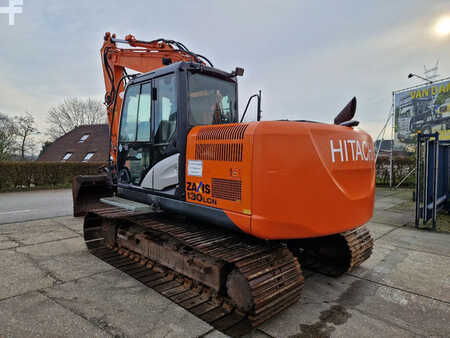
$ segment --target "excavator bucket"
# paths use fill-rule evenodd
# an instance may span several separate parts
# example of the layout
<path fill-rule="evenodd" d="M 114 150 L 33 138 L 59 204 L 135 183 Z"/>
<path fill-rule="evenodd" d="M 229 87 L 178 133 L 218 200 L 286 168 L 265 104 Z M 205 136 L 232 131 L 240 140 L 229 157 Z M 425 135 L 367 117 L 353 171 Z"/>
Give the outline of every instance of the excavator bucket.
<path fill-rule="evenodd" d="M 110 183 L 107 175 L 84 175 L 74 177 L 72 184 L 73 204 L 73 214 L 75 217 L 84 216 L 90 210 L 97 208 L 101 206 L 100 198 L 112 196 L 114 191 L 112 186 Z"/>

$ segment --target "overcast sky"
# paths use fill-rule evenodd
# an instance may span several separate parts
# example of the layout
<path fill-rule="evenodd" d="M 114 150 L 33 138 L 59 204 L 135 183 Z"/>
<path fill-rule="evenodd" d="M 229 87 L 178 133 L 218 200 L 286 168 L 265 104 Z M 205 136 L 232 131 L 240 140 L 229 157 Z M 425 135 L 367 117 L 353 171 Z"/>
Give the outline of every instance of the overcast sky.
<path fill-rule="evenodd" d="M 23 0 L 23 13 L 15 16 L 15 26 L 8 26 L 8 16 L 0 13 L 0 112 L 13 116 L 29 110 L 35 116 L 42 131 L 47 128 L 46 123 L 48 108 L 63 101 L 65 97 L 95 97 L 103 100 L 104 88 L 99 52 L 105 31 L 115 32 L 121 38 L 130 32 L 143 41 L 162 37 L 183 42 L 188 48 L 209 58 L 217 68 L 230 71 L 237 66 L 245 68 L 245 76 L 239 79 L 240 112 L 244 108 L 248 97 L 259 89 L 263 91 L 263 119 L 306 119 L 329 122 L 354 95 L 358 100 L 357 115 L 362 127 L 375 137 L 385 122 L 392 100 L 392 91 L 418 84 L 420 80 L 407 78 L 408 73 L 415 72 L 422 75 L 424 64 L 431 67 L 439 58 L 442 78 L 450 75 L 450 35 L 436 35 L 435 27 L 439 19 L 450 15 L 450 2 L 445 0 L 353 1 L 230 1 L 145 1 L 81 0 L 73 1 L 51 0 Z M 9 0 L 0 0 L 0 6 L 7 6 Z"/>

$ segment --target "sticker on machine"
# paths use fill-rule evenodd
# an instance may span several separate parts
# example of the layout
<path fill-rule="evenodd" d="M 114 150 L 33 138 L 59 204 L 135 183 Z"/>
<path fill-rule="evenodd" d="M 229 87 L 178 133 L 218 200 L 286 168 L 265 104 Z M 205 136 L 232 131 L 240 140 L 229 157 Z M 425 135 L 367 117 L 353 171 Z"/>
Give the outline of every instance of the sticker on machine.
<path fill-rule="evenodd" d="M 202 177 L 203 166 L 203 162 L 200 160 L 188 160 L 187 176 L 193 176 Z"/>

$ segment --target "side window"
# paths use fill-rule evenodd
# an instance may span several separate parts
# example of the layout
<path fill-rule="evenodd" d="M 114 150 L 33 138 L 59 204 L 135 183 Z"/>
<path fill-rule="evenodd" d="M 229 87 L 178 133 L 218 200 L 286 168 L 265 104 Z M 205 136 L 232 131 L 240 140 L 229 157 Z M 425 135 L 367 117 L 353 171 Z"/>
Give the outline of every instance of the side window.
<path fill-rule="evenodd" d="M 120 141 L 125 142 L 131 142 L 135 141 L 136 137 L 137 117 L 139 96 L 139 92 L 140 86 L 136 85 L 129 88 L 125 98 L 124 109 L 122 110 L 122 114 L 120 130 Z"/>
<path fill-rule="evenodd" d="M 154 80 L 154 85 L 156 89 L 157 97 L 155 102 L 154 119 L 155 137 L 154 144 L 161 144 L 168 143 L 169 141 L 175 133 L 176 127 L 176 115 L 177 109 L 176 92 L 175 75 L 171 74 Z"/>
<path fill-rule="evenodd" d="M 151 105 L 151 83 L 146 83 L 141 86 L 141 92 L 139 101 L 138 116 L 138 124 L 137 141 L 146 141 L 146 142 L 150 141 L 150 127 Z"/>

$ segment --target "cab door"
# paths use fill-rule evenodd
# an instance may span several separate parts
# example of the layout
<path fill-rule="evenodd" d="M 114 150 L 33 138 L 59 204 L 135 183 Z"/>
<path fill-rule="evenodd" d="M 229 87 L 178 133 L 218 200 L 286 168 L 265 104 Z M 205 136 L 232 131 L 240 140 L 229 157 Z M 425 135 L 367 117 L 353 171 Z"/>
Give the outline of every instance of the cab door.
<path fill-rule="evenodd" d="M 178 163 L 179 155 L 176 147 L 177 113 L 177 90 L 175 74 L 172 73 L 152 79 L 152 81 L 141 84 L 132 84 L 127 88 L 122 111 L 119 139 L 118 172 L 118 180 L 121 187 L 140 188 L 175 194 L 175 188 L 179 181 Z"/>
<path fill-rule="evenodd" d="M 176 146 L 178 105 L 177 102 L 177 96 L 176 75 L 172 73 L 153 79 L 152 100 L 152 140 L 151 163 L 151 169 L 142 181 L 142 188 L 150 188 L 156 191 L 174 194 L 175 189 L 179 182 L 179 153 Z"/>
<path fill-rule="evenodd" d="M 152 108 L 151 99 L 152 86 L 151 82 L 140 84 L 132 84 L 127 89 L 122 110 L 118 149 L 119 149 L 117 165 L 118 165 L 118 183 L 124 185 L 139 186 L 152 164 L 151 112 Z"/>

